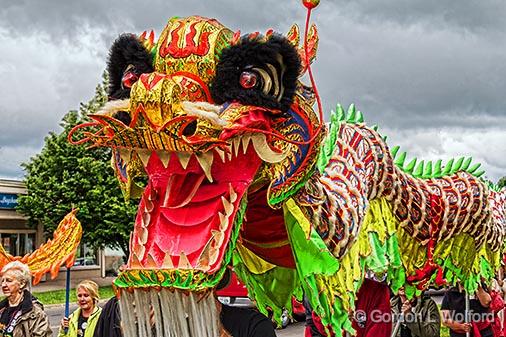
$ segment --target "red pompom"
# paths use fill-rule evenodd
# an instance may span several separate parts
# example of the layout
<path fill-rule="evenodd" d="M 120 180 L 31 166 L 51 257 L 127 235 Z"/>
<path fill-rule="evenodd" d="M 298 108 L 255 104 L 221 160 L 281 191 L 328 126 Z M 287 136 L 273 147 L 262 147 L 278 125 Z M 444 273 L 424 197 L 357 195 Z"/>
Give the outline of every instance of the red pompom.
<path fill-rule="evenodd" d="M 311 10 L 312 9 L 313 9 L 319 5 L 320 0 L 302 0 L 303 5 L 307 8 Z"/>

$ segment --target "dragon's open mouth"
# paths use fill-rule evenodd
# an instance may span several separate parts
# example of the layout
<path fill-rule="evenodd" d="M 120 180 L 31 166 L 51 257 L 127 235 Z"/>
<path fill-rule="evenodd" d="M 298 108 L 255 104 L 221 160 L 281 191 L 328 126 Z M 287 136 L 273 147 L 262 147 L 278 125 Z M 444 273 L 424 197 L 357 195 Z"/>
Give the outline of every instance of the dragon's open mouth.
<path fill-rule="evenodd" d="M 263 141 L 259 138 L 245 136 L 234 138 L 226 151 L 216 148 L 205 153 L 199 154 L 152 152 L 145 167 L 149 180 L 141 200 L 135 226 L 135 230 L 131 240 L 132 252 L 128 265 L 131 269 L 141 268 L 191 270 L 213 273 L 218 270 L 229 242 L 233 226 L 237 216 L 241 201 L 252 182 L 262 162 L 261 156 Z"/>

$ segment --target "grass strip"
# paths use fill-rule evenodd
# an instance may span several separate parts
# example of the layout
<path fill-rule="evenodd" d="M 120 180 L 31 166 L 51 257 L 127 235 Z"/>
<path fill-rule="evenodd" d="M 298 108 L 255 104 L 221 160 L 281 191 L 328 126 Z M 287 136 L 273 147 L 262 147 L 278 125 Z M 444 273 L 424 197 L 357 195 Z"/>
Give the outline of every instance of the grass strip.
<path fill-rule="evenodd" d="M 58 304 L 63 304 L 65 301 L 65 288 L 60 290 L 49 291 L 41 292 L 34 292 L 33 294 L 39 301 L 45 305 Z M 108 299 L 115 295 L 111 286 L 99 287 L 99 295 L 100 299 Z M 73 288 L 70 294 L 70 303 L 76 303 L 77 301 L 76 292 Z"/>

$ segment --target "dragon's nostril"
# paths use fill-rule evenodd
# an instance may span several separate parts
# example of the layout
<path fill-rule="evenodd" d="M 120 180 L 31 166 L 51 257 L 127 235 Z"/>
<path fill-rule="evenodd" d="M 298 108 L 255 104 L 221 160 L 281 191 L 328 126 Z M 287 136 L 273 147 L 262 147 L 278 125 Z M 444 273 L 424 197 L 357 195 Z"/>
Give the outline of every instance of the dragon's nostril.
<path fill-rule="evenodd" d="M 195 120 L 186 125 L 184 128 L 181 135 L 188 136 L 186 137 L 191 136 L 195 134 L 197 127 L 197 121 Z"/>
<path fill-rule="evenodd" d="M 131 122 L 131 117 L 129 113 L 125 111 L 118 111 L 112 116 L 116 119 L 120 121 L 124 124 L 128 126 Z"/>

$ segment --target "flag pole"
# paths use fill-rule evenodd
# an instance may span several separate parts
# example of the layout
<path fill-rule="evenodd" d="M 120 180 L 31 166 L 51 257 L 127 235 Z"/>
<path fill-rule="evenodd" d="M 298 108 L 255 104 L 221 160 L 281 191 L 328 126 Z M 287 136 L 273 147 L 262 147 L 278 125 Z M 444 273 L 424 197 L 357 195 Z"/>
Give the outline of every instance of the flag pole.
<path fill-rule="evenodd" d="M 469 297 L 468 293 L 464 287 L 465 301 L 465 323 L 470 323 L 469 315 L 470 307 Z M 467 331 L 466 333 L 466 337 L 470 337 L 470 331 Z"/>
<path fill-rule="evenodd" d="M 65 317 L 68 319 L 70 312 L 69 314 L 70 308 L 69 310 L 70 294 L 70 277 L 71 267 L 68 267 L 67 265 L 66 278 L 66 284 L 65 303 Z M 66 334 L 68 331 L 68 327 L 67 327 L 64 330 Z"/>

